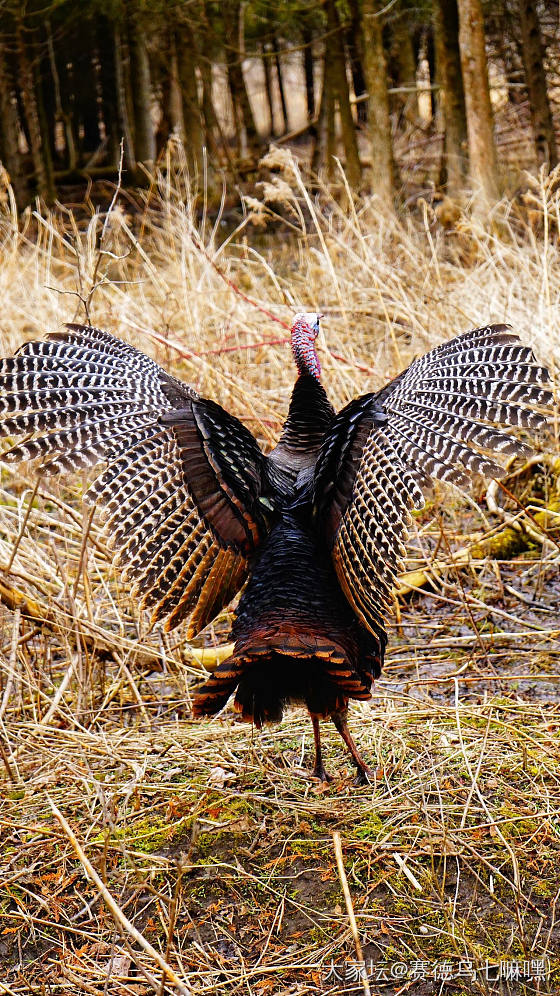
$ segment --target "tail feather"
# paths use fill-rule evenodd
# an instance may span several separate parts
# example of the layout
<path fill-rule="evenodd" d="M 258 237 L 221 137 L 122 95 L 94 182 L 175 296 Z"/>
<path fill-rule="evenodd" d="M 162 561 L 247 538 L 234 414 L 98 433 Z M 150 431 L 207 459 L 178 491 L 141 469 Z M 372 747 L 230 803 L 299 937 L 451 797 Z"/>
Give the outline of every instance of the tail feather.
<path fill-rule="evenodd" d="M 231 656 L 222 662 L 216 669 L 212 675 L 197 692 L 193 704 L 192 711 L 194 716 L 198 717 L 214 715 L 224 707 L 236 688 L 243 673 L 244 663 L 234 656 Z"/>
<path fill-rule="evenodd" d="M 373 679 L 381 672 L 382 648 L 378 641 L 367 648 L 351 641 L 345 646 L 302 628 L 263 619 L 261 625 L 235 644 L 234 655 L 223 662 L 199 690 L 193 703 L 193 715 L 199 716 L 216 714 L 235 691 L 234 707 L 245 721 L 253 722 L 259 729 L 264 723 L 280 722 L 287 702 L 303 702 L 313 714 L 325 717 L 346 708 L 349 698 L 364 700 L 370 698 Z"/>

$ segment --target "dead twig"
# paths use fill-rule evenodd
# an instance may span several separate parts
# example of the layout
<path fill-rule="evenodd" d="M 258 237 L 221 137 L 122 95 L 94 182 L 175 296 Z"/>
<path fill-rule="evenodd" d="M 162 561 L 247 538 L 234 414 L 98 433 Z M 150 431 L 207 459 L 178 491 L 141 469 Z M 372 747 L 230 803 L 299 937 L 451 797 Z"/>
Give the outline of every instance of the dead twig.
<path fill-rule="evenodd" d="M 360 939 L 354 911 L 352 899 L 344 866 L 341 839 L 339 832 L 335 831 L 332 836 L 338 872 L 344 896 L 357 957 L 358 962 L 363 969 L 361 973 L 361 979 L 365 996 L 370 996 L 370 990 L 368 978 L 365 969 L 363 951 Z"/>
<path fill-rule="evenodd" d="M 97 887 L 103 899 L 120 926 L 157 964 L 165 975 L 177 988 L 183 996 L 190 996 L 192 990 L 179 978 L 174 970 L 162 956 L 125 915 L 116 901 L 89 860 L 67 821 L 48 795 L 47 798 L 52 811 L 66 835 L 89 878 Z"/>

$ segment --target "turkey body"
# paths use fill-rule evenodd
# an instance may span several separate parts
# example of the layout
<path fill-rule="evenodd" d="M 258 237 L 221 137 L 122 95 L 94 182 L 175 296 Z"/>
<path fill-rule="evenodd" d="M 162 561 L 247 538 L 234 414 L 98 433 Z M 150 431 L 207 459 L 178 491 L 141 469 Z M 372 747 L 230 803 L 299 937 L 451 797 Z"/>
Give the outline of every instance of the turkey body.
<path fill-rule="evenodd" d="M 234 655 L 222 663 L 194 700 L 195 715 L 213 714 L 224 706 L 234 691 L 234 704 L 244 718 L 260 727 L 264 722 L 280 722 L 286 703 L 303 703 L 315 719 L 338 716 L 343 725 L 349 698 L 366 699 L 371 695 L 372 680 L 380 674 L 386 640 L 383 629 L 374 634 L 360 624 L 340 585 L 322 529 L 317 523 L 311 485 L 321 449 L 336 416 L 320 383 L 313 377 L 304 375 L 297 380 L 281 441 L 268 457 L 269 499 L 277 514 L 267 537 L 255 557 L 250 578 L 242 594 L 231 633 L 234 644 Z"/>
<path fill-rule="evenodd" d="M 502 477 L 501 458 L 531 452 L 515 431 L 542 429 L 552 400 L 547 372 L 507 326 L 488 326 L 456 337 L 421 357 L 379 392 L 361 395 L 336 414 L 323 387 L 315 344 L 321 316 L 306 312 L 293 319 L 292 349 L 298 373 L 279 445 L 265 456 L 249 431 L 217 403 L 203 398 L 135 348 L 98 329 L 77 325 L 26 345 L 0 363 L 0 435 L 17 440 L 1 456 L 5 463 L 37 459 L 44 475 L 105 464 L 84 498 L 101 509 L 108 544 L 115 552 L 115 564 L 157 622 L 169 629 L 188 618 L 187 640 L 197 634 L 241 591 L 232 632 L 234 650 L 196 693 L 192 711 L 198 716 L 216 714 L 232 696 L 242 718 L 257 725 L 280 720 L 287 702 L 304 703 L 313 721 L 316 777 L 327 778 L 321 751 L 319 720 L 331 718 L 351 753 L 362 781 L 370 774 L 349 733 L 346 720 L 349 699 L 367 699 L 383 664 L 386 643 L 385 620 L 403 558 L 412 509 L 423 507 L 424 492 L 436 478 L 466 489 L 472 476 Z"/>

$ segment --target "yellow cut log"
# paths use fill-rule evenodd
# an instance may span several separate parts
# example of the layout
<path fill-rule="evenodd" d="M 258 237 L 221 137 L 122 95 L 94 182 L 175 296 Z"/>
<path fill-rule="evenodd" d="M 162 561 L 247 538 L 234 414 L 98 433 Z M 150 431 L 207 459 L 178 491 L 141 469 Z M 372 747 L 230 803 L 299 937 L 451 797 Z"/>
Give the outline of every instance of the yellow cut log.
<path fill-rule="evenodd" d="M 189 647 L 189 651 L 197 665 L 208 671 L 212 671 L 227 658 L 232 655 L 235 643 L 231 642 L 215 647 L 201 648 Z"/>

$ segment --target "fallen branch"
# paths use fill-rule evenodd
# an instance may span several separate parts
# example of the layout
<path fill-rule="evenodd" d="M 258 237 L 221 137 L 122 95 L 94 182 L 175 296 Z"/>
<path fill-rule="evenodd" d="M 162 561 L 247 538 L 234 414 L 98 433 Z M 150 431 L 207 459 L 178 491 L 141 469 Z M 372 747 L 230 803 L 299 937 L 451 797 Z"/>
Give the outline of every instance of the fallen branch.
<path fill-rule="evenodd" d="M 20 609 L 22 615 L 26 618 L 43 625 L 54 627 L 54 614 L 47 608 L 35 600 L 25 593 L 0 579 L 0 600 L 6 607 L 12 611 Z"/>
<path fill-rule="evenodd" d="M 451 569 L 466 567 L 482 567 L 488 558 L 496 560 L 511 559 L 538 543 L 550 542 L 558 546 L 558 539 L 548 535 L 548 531 L 560 525 L 560 494 L 557 487 L 555 496 L 545 507 L 534 512 L 524 508 L 519 515 L 514 516 L 499 510 L 506 524 L 491 536 L 461 548 L 454 554 L 452 564 L 448 561 L 435 561 L 424 568 L 408 572 L 399 577 L 398 586 L 398 595 L 405 595 L 430 585 L 440 576 Z M 556 457 L 541 456 L 531 459 L 531 465 L 536 462 L 547 463 L 560 478 L 560 460 Z M 497 482 L 509 496 L 515 498 L 501 483 Z M 523 517 L 529 519 L 528 523 L 523 521 Z"/>
<path fill-rule="evenodd" d="M 99 655 L 113 657 L 115 650 L 114 636 L 85 619 L 78 619 L 59 606 L 56 611 L 0 578 L 0 602 L 13 612 L 19 609 L 22 617 L 41 627 L 45 627 L 58 633 L 63 627 L 72 647 L 76 647 L 78 640 L 82 649 Z M 188 646 L 187 651 L 193 666 L 202 670 L 211 671 L 233 652 L 233 644 L 229 643 L 215 648 L 196 648 Z M 119 647 L 134 653 L 151 661 L 162 659 L 159 649 L 119 637 Z"/>

